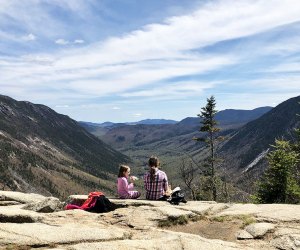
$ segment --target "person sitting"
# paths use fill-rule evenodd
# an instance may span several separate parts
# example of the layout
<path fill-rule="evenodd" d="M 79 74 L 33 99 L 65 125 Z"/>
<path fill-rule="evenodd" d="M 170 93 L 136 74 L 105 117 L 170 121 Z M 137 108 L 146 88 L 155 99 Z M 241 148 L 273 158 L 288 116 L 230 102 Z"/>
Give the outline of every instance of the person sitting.
<path fill-rule="evenodd" d="M 163 171 L 158 169 L 160 164 L 159 159 L 155 156 L 151 156 L 148 161 L 148 164 L 150 169 L 144 175 L 144 186 L 146 193 L 146 199 L 151 200 L 165 200 L 165 195 L 168 189 L 168 179 L 166 173 Z"/>
<path fill-rule="evenodd" d="M 129 178 L 130 172 L 130 167 L 126 165 L 120 165 L 117 183 L 117 189 L 119 197 L 119 198 L 126 199 L 137 199 L 141 194 L 140 192 L 132 190 L 134 189 L 134 183 L 133 183 L 137 178 L 134 176 L 130 176 L 130 178 Z M 131 182 L 129 185 L 128 182 L 128 178 L 131 180 Z"/>

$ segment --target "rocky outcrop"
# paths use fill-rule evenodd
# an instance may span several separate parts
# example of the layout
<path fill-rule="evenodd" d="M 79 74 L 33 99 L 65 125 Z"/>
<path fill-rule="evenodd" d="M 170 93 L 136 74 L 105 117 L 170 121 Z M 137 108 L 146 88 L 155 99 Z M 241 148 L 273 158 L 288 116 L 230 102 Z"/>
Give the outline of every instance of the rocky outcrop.
<path fill-rule="evenodd" d="M 59 199 L 54 197 L 47 197 L 40 201 L 30 203 L 23 207 L 23 209 L 30 210 L 42 213 L 48 213 L 62 210 L 64 206 L 64 203 L 59 201 Z"/>
<path fill-rule="evenodd" d="M 110 199 L 110 201 L 123 206 L 111 212 L 98 214 L 79 210 L 62 210 L 63 204 L 55 198 L 43 197 L 36 198 L 36 194 L 28 194 L 0 191 L 0 200 L 17 202 L 0 206 L 0 249 L 76 249 L 194 249 L 237 249 L 300 249 L 300 211 L 299 206 L 278 204 L 266 205 L 244 204 L 222 204 L 213 202 L 195 201 L 190 201 L 186 204 L 172 205 L 163 201 L 131 200 Z M 68 201 L 80 205 L 88 196 L 70 196 Z M 27 201 L 24 205 L 24 199 L 19 199 L 26 196 Z"/>

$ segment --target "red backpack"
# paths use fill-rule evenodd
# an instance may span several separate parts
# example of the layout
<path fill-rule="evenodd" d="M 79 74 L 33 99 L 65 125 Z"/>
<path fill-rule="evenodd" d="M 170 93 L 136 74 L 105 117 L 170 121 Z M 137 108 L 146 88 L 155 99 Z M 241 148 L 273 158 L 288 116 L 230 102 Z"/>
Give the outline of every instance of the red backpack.
<path fill-rule="evenodd" d="M 81 209 L 86 210 L 94 207 L 98 197 L 102 195 L 105 195 L 101 192 L 95 191 L 97 192 L 90 192 L 88 196 L 88 198 L 80 207 Z"/>

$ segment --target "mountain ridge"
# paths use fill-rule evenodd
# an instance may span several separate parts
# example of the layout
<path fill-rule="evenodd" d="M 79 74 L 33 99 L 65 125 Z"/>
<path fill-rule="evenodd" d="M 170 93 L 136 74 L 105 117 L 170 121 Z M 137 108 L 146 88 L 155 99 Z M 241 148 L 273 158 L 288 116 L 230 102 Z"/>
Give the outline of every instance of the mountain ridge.
<path fill-rule="evenodd" d="M 1 172 L 0 177 L 0 182 L 4 187 L 21 191 L 34 191 L 37 189 L 40 193 L 54 194 L 61 197 L 68 190 L 73 192 L 77 192 L 97 187 L 108 191 L 109 192 L 114 192 L 112 176 L 117 170 L 118 164 L 131 161 L 128 157 L 115 150 L 84 129 L 74 120 L 65 115 L 59 114 L 48 107 L 40 104 L 35 104 L 25 101 L 18 101 L 6 96 L 0 95 L 0 164 Z M 56 177 L 56 179 L 50 177 Z"/>
<path fill-rule="evenodd" d="M 100 138 L 113 147 L 119 149 L 129 144 L 142 145 L 156 141 L 164 140 L 169 138 L 192 133 L 199 130 L 200 124 L 200 117 L 188 117 L 174 124 L 146 124 L 128 125 L 124 124 L 107 127 L 105 129 L 101 128 L 90 128 L 86 127 L 87 130 Z M 251 110 L 229 110 L 221 111 L 216 114 L 216 119 L 221 118 L 219 125 L 220 127 L 228 129 L 234 129 L 243 125 L 247 122 L 252 120 L 258 117 L 272 109 L 272 107 L 264 107 Z M 242 117 L 238 120 L 237 114 Z M 231 118 L 235 116 L 235 120 Z"/>
<path fill-rule="evenodd" d="M 226 169 L 229 171 L 230 175 L 234 176 L 236 171 L 240 173 L 244 173 L 243 177 L 239 177 L 241 185 L 249 180 L 249 178 L 258 178 L 263 172 L 267 165 L 266 158 L 261 156 L 266 154 L 271 148 L 271 145 L 275 145 L 275 139 L 281 139 L 292 140 L 296 137 L 293 133 L 295 128 L 300 127 L 300 120 L 297 114 L 300 114 L 300 96 L 291 98 L 281 103 L 257 119 L 250 122 L 238 130 L 222 147 L 220 151 L 221 156 L 225 159 L 225 164 L 231 167 Z M 253 166 L 249 167 L 250 163 Z"/>

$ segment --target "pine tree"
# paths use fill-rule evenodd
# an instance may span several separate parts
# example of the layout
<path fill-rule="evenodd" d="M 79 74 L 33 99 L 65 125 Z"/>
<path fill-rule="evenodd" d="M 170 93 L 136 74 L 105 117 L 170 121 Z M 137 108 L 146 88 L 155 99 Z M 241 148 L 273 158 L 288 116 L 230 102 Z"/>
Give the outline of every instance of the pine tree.
<path fill-rule="evenodd" d="M 216 107 L 216 102 L 214 96 L 211 96 L 211 97 L 207 99 L 207 103 L 205 107 L 201 108 L 202 111 L 198 115 L 196 115 L 203 119 L 201 121 L 202 126 L 200 128 L 200 132 L 204 132 L 208 134 L 206 138 L 192 138 L 195 140 L 200 141 L 204 141 L 207 145 L 209 148 L 210 153 L 208 158 L 207 159 L 207 164 L 209 169 L 208 174 L 208 175 L 210 179 L 210 187 L 212 194 L 213 200 L 216 201 L 217 199 L 216 176 L 215 168 L 216 158 L 215 159 L 216 142 L 222 137 L 217 137 L 217 133 L 221 130 L 215 126 L 217 126 L 217 122 L 215 119 L 215 115 L 218 111 L 214 108 Z"/>
<path fill-rule="evenodd" d="M 268 158 L 269 166 L 265 172 L 261 180 L 258 184 L 258 189 L 257 193 L 253 198 L 259 203 L 300 203 L 300 188 L 295 175 L 296 168 L 299 161 L 299 153 L 295 152 L 289 141 L 281 140 L 276 140 L 274 148 L 276 149 L 268 154 Z"/>
<path fill-rule="evenodd" d="M 300 128 L 296 128 L 294 131 L 296 135 L 296 140 L 293 142 L 282 140 L 276 140 L 275 146 L 272 146 L 276 149 L 268 155 L 269 166 L 260 182 L 258 182 L 258 189 L 257 194 L 253 197 L 255 202 L 262 203 L 300 203 Z M 300 116 L 298 113 L 297 116 Z"/>

